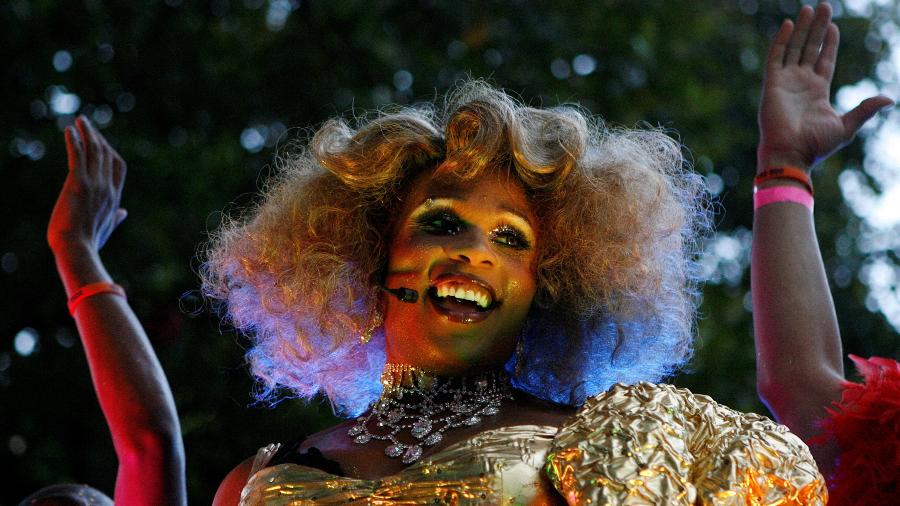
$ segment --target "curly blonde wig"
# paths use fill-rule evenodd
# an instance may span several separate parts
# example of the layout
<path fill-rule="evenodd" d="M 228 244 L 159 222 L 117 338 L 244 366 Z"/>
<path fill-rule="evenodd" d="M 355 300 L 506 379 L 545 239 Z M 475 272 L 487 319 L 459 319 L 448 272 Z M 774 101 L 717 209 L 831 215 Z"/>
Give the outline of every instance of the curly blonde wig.
<path fill-rule="evenodd" d="M 710 229 L 703 179 L 689 170 L 678 142 L 657 129 L 611 129 L 572 105 L 543 110 L 526 106 L 479 80 L 463 83 L 436 106 L 383 111 L 352 126 L 340 119 L 328 120 L 297 153 L 282 160 L 256 206 L 240 219 L 226 221 L 210 242 L 202 274 L 204 293 L 220 304 L 230 323 L 252 339 L 247 359 L 261 386 L 258 397 L 269 400 L 285 394 L 308 398 L 324 392 L 338 414 L 360 414 L 380 394 L 379 376 L 385 360 L 383 331 L 379 328 L 368 345 L 358 339 L 371 323 L 377 302 L 378 284 L 386 265 L 391 223 L 412 180 L 423 171 L 433 171 L 435 176 L 470 179 L 492 170 L 506 170 L 522 183 L 541 228 L 537 271 L 538 291 L 517 351 L 507 365 L 515 387 L 553 402 L 577 405 L 617 382 L 656 381 L 676 371 L 691 355 L 698 294 L 696 259 L 699 238 Z"/>

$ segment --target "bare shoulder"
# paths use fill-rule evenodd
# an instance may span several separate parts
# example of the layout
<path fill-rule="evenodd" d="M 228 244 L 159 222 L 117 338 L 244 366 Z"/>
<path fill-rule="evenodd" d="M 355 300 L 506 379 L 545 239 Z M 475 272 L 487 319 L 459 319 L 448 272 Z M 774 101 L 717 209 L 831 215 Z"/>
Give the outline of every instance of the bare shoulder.
<path fill-rule="evenodd" d="M 530 424 L 552 426 L 560 428 L 564 425 L 579 411 L 580 407 L 557 404 L 534 397 L 523 392 L 516 392 L 513 407 L 508 425 L 525 424 Z"/>
<path fill-rule="evenodd" d="M 326 454 L 337 447 L 344 447 L 349 440 L 347 437 L 347 431 L 356 423 L 354 419 L 350 419 L 324 429 L 309 436 L 304 440 L 300 447 L 301 451 L 304 451 L 311 447 L 314 447 Z"/>
<path fill-rule="evenodd" d="M 241 492 L 248 480 L 254 459 L 254 457 L 250 457 L 239 464 L 228 473 L 218 488 L 213 501 L 213 506 L 233 506 L 239 503 Z"/>
<path fill-rule="evenodd" d="M 243 489 L 249 480 L 255 457 L 251 456 L 240 463 L 231 470 L 219 485 L 213 501 L 213 506 L 232 506 L 238 504 Z M 306 438 L 301 447 L 315 446 L 323 451 L 326 455 L 339 449 L 344 438 L 340 437 L 344 435 L 353 421 L 348 421 L 323 430 Z"/>

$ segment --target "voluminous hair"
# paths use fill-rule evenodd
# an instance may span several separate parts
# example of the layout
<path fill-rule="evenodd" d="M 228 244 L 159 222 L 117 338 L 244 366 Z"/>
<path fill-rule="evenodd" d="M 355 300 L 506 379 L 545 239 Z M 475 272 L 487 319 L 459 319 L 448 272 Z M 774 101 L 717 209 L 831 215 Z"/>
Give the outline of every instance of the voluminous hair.
<path fill-rule="evenodd" d="M 309 399 L 324 393 L 338 414 L 357 415 L 381 394 L 379 379 L 385 360 L 383 328 L 376 329 L 372 341 L 363 345 L 359 337 L 372 323 L 389 248 L 391 224 L 413 179 L 424 171 L 468 181 L 495 169 L 514 175 L 525 191 L 539 223 L 537 291 L 518 349 L 506 365 L 516 388 L 551 402 L 578 405 L 618 382 L 657 381 L 676 372 L 691 356 L 699 294 L 696 260 L 700 240 L 709 230 L 710 220 L 703 177 L 691 172 L 680 143 L 657 128 L 612 128 L 573 105 L 545 109 L 529 107 L 481 81 L 467 81 L 433 105 L 384 110 L 351 124 L 341 119 L 330 119 L 305 143 L 280 159 L 257 204 L 237 219 L 226 219 L 210 242 L 201 274 L 204 294 L 219 305 L 227 320 L 253 342 L 246 356 L 259 385 L 258 399 L 274 401 L 287 395 Z"/>

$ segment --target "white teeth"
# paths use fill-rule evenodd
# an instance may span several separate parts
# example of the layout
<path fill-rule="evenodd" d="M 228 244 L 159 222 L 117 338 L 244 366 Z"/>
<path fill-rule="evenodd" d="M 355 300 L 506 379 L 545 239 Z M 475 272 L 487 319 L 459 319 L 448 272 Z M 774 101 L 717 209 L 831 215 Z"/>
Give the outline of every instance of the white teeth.
<path fill-rule="evenodd" d="M 466 300 L 474 302 L 481 308 L 486 308 L 490 305 L 491 299 L 490 295 L 478 289 L 466 288 L 459 286 L 453 286 L 447 284 L 436 287 L 435 294 L 440 298 L 453 297 L 462 300 Z"/>

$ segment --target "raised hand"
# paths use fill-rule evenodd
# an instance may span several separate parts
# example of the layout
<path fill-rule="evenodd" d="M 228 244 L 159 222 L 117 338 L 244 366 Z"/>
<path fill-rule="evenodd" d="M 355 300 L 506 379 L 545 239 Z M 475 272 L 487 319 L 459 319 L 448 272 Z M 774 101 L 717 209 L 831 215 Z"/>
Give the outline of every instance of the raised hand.
<path fill-rule="evenodd" d="M 53 251 L 72 247 L 87 248 L 95 252 L 101 248 L 118 225 L 125 219 L 127 212 L 119 206 L 126 173 L 126 164 L 120 155 L 111 147 L 103 136 L 84 116 L 79 116 L 74 126 L 65 127 L 65 137 L 68 159 L 68 174 L 51 216 L 47 239 Z"/>
<path fill-rule="evenodd" d="M 768 53 L 759 119 L 761 137 L 758 152 L 758 170 L 779 166 L 789 165 L 807 169 L 850 142 L 864 123 L 880 110 L 893 104 L 892 100 L 884 96 L 870 97 L 844 115 L 840 115 L 830 104 L 830 86 L 833 77 L 840 31 L 831 20 L 831 7 L 826 3 L 820 3 L 815 10 L 807 5 L 801 9 L 796 24 L 787 19 L 776 34 Z"/>
<path fill-rule="evenodd" d="M 119 463 L 114 502 L 129 505 L 186 504 L 184 452 L 177 412 L 165 374 L 143 329 L 124 297 L 106 291 L 96 292 L 81 303 L 73 314 L 84 348 L 97 396 L 112 437 Z M 89 285 L 113 281 L 100 259 L 99 250 L 127 214 L 119 205 L 127 167 L 125 162 L 83 115 L 65 131 L 69 171 L 51 217 L 47 238 L 55 257 L 56 265 L 68 297 Z"/>

